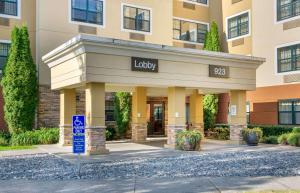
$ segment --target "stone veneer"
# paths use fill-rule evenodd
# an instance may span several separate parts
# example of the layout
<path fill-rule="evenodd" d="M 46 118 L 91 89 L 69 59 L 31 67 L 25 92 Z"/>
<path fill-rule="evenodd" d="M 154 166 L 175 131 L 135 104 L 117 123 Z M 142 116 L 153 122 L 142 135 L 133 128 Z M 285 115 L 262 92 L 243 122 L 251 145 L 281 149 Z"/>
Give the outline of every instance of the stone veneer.
<path fill-rule="evenodd" d="M 242 130 L 242 129 L 246 128 L 246 125 L 230 125 L 230 139 L 231 143 L 236 144 L 241 144 L 245 143 L 243 141 L 242 132 L 241 134 Z"/>
<path fill-rule="evenodd" d="M 60 120 L 59 122 L 60 113 L 59 108 L 60 110 L 60 92 L 58 91 L 54 91 L 50 89 L 50 86 L 46 85 L 40 85 L 39 88 L 39 97 L 38 112 L 38 116 L 37 127 L 58 127 Z"/>
<path fill-rule="evenodd" d="M 145 142 L 147 137 L 147 124 L 142 124 L 132 123 L 131 125 L 132 137 L 132 141 L 137 142 Z"/>
<path fill-rule="evenodd" d="M 85 137 L 86 144 L 86 154 L 91 155 L 97 155 L 109 153 L 109 149 L 108 151 L 105 147 L 106 139 L 105 131 L 106 131 L 105 127 L 93 128 L 86 127 L 86 139 Z"/>
<path fill-rule="evenodd" d="M 186 125 L 181 125 L 183 126 L 177 125 L 168 125 L 166 126 L 168 131 L 167 138 L 167 145 L 166 143 L 165 147 L 170 148 L 175 148 L 176 142 L 176 136 L 177 132 L 184 130 L 186 127 Z"/>

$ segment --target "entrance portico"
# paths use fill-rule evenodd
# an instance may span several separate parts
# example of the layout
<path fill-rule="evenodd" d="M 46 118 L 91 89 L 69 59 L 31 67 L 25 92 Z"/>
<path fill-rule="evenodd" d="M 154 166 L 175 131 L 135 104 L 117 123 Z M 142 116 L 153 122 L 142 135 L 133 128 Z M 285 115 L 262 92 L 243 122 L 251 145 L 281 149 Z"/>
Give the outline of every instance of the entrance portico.
<path fill-rule="evenodd" d="M 168 98 L 166 127 L 168 139 L 167 147 L 174 147 L 176 131 L 186 129 L 186 98 L 190 99 L 190 118 L 191 128 L 203 131 L 203 95 L 210 93 L 220 93 L 229 92 L 232 98 L 231 105 L 233 112 L 230 119 L 231 137 L 234 141 L 240 141 L 240 130 L 246 126 L 246 104 L 245 91 L 256 89 L 256 69 L 265 59 L 246 56 L 233 55 L 229 54 L 171 47 L 166 46 L 132 42 L 85 35 L 80 35 L 44 56 L 43 61 L 51 68 L 51 89 L 61 90 L 61 144 L 68 145 L 71 139 L 70 134 L 71 117 L 76 111 L 75 90 L 85 90 L 86 104 L 85 108 L 87 131 L 87 151 L 88 155 L 107 153 L 108 151 L 105 146 L 105 92 L 115 92 L 120 91 L 132 93 L 132 141 L 141 142 L 145 141 L 147 134 L 147 97 L 159 96 Z M 136 67 L 137 62 L 146 63 L 154 68 L 140 69 L 143 65 Z"/>

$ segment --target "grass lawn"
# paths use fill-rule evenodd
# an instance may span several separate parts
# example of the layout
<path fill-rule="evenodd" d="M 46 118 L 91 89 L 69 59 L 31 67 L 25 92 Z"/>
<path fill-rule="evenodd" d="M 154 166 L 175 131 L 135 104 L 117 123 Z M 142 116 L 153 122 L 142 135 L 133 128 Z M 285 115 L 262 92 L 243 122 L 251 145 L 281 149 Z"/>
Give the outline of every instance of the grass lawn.
<path fill-rule="evenodd" d="M 17 150 L 23 150 L 36 148 L 33 146 L 0 146 L 0 151 L 4 151 Z"/>

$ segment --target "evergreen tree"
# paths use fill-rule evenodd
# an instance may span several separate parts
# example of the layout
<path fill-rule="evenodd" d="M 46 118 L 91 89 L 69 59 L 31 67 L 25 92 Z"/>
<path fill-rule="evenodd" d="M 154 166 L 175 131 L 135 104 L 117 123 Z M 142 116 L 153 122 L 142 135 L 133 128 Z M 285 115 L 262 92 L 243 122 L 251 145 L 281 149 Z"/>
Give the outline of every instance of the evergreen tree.
<path fill-rule="evenodd" d="M 209 30 L 205 35 L 204 50 L 213 51 L 217 51 L 217 52 L 221 51 L 220 44 L 220 40 L 219 36 L 218 27 L 216 23 L 216 22 L 213 21 L 211 24 L 210 32 Z"/>
<path fill-rule="evenodd" d="M 204 96 L 203 104 L 204 108 L 204 125 L 205 129 L 209 129 L 214 127 L 217 111 L 217 105 L 218 99 L 216 95 L 208 95 Z M 220 52 L 221 51 L 220 46 L 220 41 L 217 23 L 213 21 L 211 25 L 210 31 L 206 33 L 205 38 L 204 46 L 204 50 Z"/>
<path fill-rule="evenodd" d="M 117 127 L 117 133 L 120 137 L 124 137 L 129 126 L 131 115 L 131 97 L 129 93 L 123 92 L 119 92 L 115 94 L 114 105 L 115 106 L 114 115 L 116 121 Z"/>
<path fill-rule="evenodd" d="M 38 88 L 37 84 L 36 67 L 31 54 L 30 44 L 28 31 L 26 26 L 20 27 L 22 28 L 15 27 L 12 32 L 11 38 L 12 42 L 7 62 L 4 67 L 3 76 L 1 83 L 3 88 L 4 106 L 4 116 L 7 124 L 11 133 L 20 133 L 28 130 L 32 130 L 34 122 L 37 103 L 37 96 Z"/>

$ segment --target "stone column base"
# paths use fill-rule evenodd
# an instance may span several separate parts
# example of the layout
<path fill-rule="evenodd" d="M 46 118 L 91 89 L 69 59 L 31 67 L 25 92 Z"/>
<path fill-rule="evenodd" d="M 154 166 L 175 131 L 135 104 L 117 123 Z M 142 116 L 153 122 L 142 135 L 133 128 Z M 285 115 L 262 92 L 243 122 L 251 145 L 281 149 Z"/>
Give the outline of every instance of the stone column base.
<path fill-rule="evenodd" d="M 147 124 L 145 123 L 133 123 L 131 124 L 132 126 L 132 141 L 136 143 L 141 143 L 146 141 L 147 135 Z"/>
<path fill-rule="evenodd" d="M 86 144 L 85 143 L 86 149 L 86 155 L 97 155 L 108 154 L 110 150 L 106 149 L 106 137 L 105 133 L 106 131 L 106 127 L 104 126 L 100 126 L 102 127 L 87 127 L 86 130 L 85 138 Z"/>
<path fill-rule="evenodd" d="M 230 125 L 230 143 L 232 144 L 239 145 L 244 144 L 243 138 L 242 135 L 242 129 L 246 128 L 246 126 L 244 125 Z"/>
<path fill-rule="evenodd" d="M 62 146 L 72 146 L 73 136 L 72 126 L 70 125 L 61 125 L 60 128 L 60 133 L 59 144 Z"/>
<path fill-rule="evenodd" d="M 192 130 L 197 130 L 201 132 L 204 138 L 204 124 L 200 123 L 193 123 L 191 127 Z"/>
<path fill-rule="evenodd" d="M 168 125 L 166 126 L 168 131 L 167 139 L 168 137 L 167 144 L 163 147 L 168 148 L 175 149 L 176 147 L 176 133 L 185 129 L 186 127 L 186 125 Z"/>

